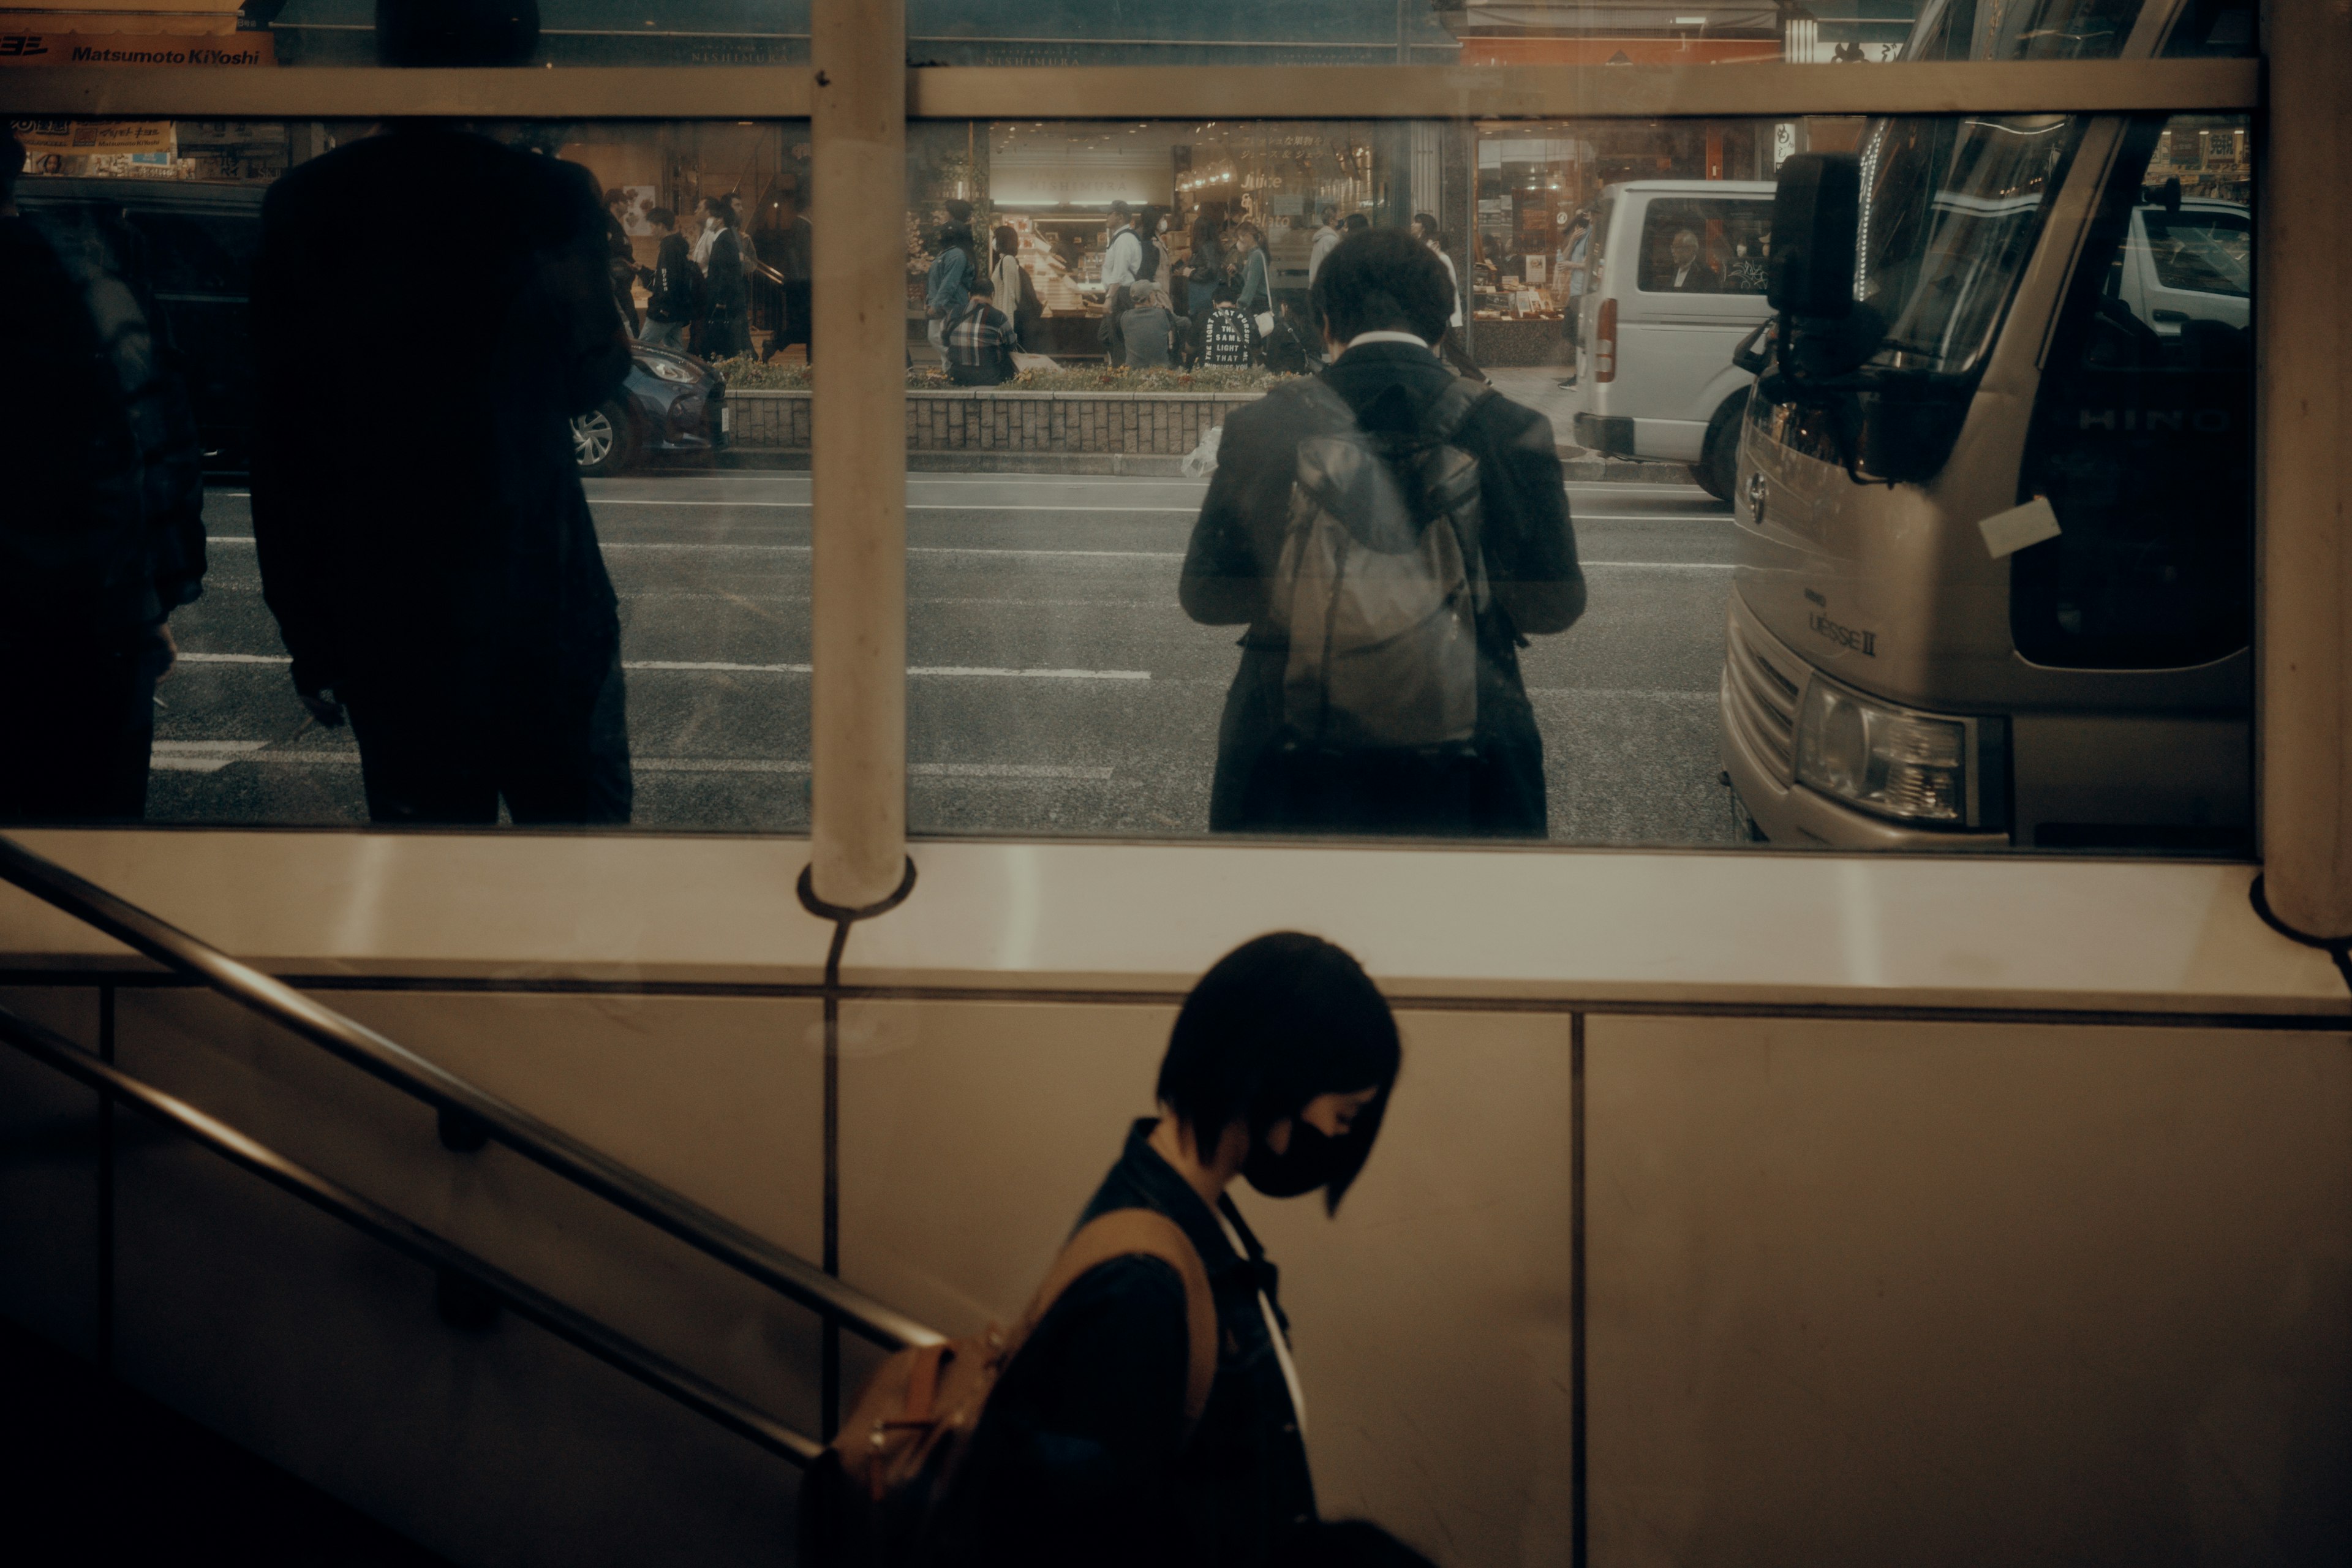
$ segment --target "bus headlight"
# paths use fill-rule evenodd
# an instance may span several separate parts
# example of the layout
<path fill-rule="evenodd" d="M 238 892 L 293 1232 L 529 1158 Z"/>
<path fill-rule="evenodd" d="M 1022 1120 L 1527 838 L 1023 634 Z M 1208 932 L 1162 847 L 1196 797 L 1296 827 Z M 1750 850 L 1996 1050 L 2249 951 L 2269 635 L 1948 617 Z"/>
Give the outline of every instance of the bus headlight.
<path fill-rule="evenodd" d="M 1817 678 L 1809 683 L 1797 730 L 1796 778 L 1807 786 L 1872 810 L 1902 818 L 1958 824 L 1968 819 L 1968 729 L 1962 721 L 1932 718 L 1880 705 Z"/>

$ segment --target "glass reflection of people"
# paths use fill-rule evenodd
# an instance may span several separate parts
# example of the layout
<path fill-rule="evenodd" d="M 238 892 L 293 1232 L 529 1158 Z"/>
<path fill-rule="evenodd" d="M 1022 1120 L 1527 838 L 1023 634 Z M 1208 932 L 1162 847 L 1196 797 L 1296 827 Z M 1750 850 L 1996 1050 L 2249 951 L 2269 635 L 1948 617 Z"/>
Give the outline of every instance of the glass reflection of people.
<path fill-rule="evenodd" d="M 992 229 L 991 237 L 992 260 L 991 273 L 997 307 L 1012 318 L 1024 352 L 1036 352 L 1035 336 L 1043 312 L 1041 301 L 1020 260 L 1021 240 L 1013 226 L 1003 223 Z"/>
<path fill-rule="evenodd" d="M 813 354 L 812 287 L 813 272 L 813 229 L 803 207 L 799 185 L 788 180 L 773 188 L 763 210 L 767 222 L 760 241 L 763 259 L 778 274 L 779 318 L 777 329 L 761 351 L 762 361 L 795 344 Z"/>
<path fill-rule="evenodd" d="M 625 326 L 633 335 L 640 325 L 632 288 L 636 271 L 633 242 L 627 229 L 627 218 L 634 203 L 626 192 L 616 187 L 604 193 L 607 224 L 606 234 L 614 300 Z"/>
<path fill-rule="evenodd" d="M 668 208 L 655 207 L 646 214 L 646 221 L 657 236 L 656 264 L 644 274 L 650 298 L 638 341 L 651 346 L 681 349 L 694 321 L 702 286 L 701 274 L 692 266 L 689 245 L 677 231 L 675 215 Z"/>
<path fill-rule="evenodd" d="M 607 272 L 609 255 L 597 182 L 581 166 L 522 152 L 446 121 L 402 121 L 293 169 L 268 193 L 252 291 L 257 395 L 250 500 L 264 594 L 290 655 L 296 695 L 321 724 L 352 723 L 369 814 L 379 824 L 496 824 L 502 805 L 516 824 L 625 823 L 633 805 L 616 606 L 575 462 L 570 420 L 613 400 L 632 363 Z M 489 66 L 520 63 L 536 43 L 536 10 L 450 0 L 380 0 L 378 49 L 387 66 Z M 429 205 L 469 242 L 462 300 L 468 331 L 462 376 L 413 333 L 413 215 Z M 386 429 L 430 432 L 423 447 L 386 447 Z"/>
<path fill-rule="evenodd" d="M 142 269 L 136 235 L 116 217 L 83 207 L 30 219 L 14 200 L 26 150 L 0 121 L 0 337 L 8 356 L 0 382 L 0 822 L 136 820 L 144 815 L 158 682 L 176 658 L 166 616 L 198 595 L 205 569 L 200 443 Z"/>
<path fill-rule="evenodd" d="M 1440 260 L 1445 272 L 1450 302 L 1448 321 L 1445 331 L 1434 346 L 1457 373 L 1483 382 L 1486 379 L 1484 372 L 1474 363 L 1461 342 L 1461 331 L 1465 322 L 1459 278 L 1455 264 L 1445 247 L 1444 238 L 1433 216 L 1421 212 L 1411 218 L 1412 235 Z"/>
<path fill-rule="evenodd" d="M 1541 740 L 1518 668 L 1521 637 L 1567 630 L 1586 604 L 1553 430 L 1546 417 L 1451 371 L 1433 351 L 1450 314 L 1447 274 L 1429 248 L 1393 228 L 1345 237 L 1318 274 L 1312 302 L 1335 363 L 1320 374 L 1285 382 L 1226 417 L 1216 471 L 1192 534 L 1179 590 L 1185 612 L 1202 625 L 1249 626 L 1221 722 L 1210 804 L 1212 831 L 1543 837 L 1548 818 Z M 1471 626 L 1468 649 L 1444 632 L 1397 639 L 1400 664 L 1367 642 L 1360 668 L 1388 675 L 1351 677 L 1323 663 L 1336 643 L 1316 637 L 1294 670 L 1290 626 L 1319 614 L 1333 579 L 1285 551 L 1297 507 L 1310 500 L 1349 528 L 1413 530 L 1407 550 L 1428 558 L 1427 528 L 1454 527 L 1467 503 L 1467 473 L 1475 473 L 1475 542 L 1434 541 L 1434 560 L 1459 562 L 1445 599 Z M 1332 475 L 1364 477 L 1374 459 L 1397 485 L 1339 483 Z M 1410 487 L 1419 499 L 1375 509 L 1370 500 Z M 1460 454 L 1433 468 L 1418 455 L 1444 447 Z M 1451 666 L 1418 660 L 1425 647 Z"/>
<path fill-rule="evenodd" d="M 706 266 L 705 354 L 718 360 L 749 353 L 749 278 L 732 203 L 721 199 L 711 201 L 712 241 Z"/>

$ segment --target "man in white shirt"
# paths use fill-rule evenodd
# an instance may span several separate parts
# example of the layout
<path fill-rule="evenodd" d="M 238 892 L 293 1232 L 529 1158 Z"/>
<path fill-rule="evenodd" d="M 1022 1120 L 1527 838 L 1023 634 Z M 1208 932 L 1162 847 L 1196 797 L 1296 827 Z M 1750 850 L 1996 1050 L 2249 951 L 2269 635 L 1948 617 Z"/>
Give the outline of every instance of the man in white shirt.
<path fill-rule="evenodd" d="M 1321 226 L 1312 237 L 1307 269 L 1307 281 L 1310 288 L 1324 260 L 1339 242 L 1341 236 L 1338 224 L 1338 207 L 1328 204 L 1320 211 Z"/>
<path fill-rule="evenodd" d="M 1112 233 L 1106 248 L 1101 275 L 1106 310 L 1097 332 L 1112 364 L 1123 363 L 1124 356 L 1120 321 L 1133 303 L 1132 290 L 1141 267 L 1143 240 L 1134 228 L 1128 205 L 1123 200 L 1112 203 L 1110 220 Z"/>

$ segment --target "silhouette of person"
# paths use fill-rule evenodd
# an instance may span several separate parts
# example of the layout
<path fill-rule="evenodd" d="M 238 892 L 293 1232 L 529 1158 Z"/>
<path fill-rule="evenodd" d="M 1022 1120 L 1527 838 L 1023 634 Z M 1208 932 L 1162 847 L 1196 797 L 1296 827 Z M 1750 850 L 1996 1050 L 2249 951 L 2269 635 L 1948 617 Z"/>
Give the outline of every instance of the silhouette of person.
<path fill-rule="evenodd" d="M 502 802 L 515 823 L 625 823 L 632 804 L 616 605 L 575 464 L 568 420 L 612 398 L 632 363 L 609 273 L 606 215 L 589 171 L 442 122 L 400 121 L 292 170 L 268 195 L 253 291 L 257 397 L 251 501 L 264 592 L 290 654 L 296 694 L 322 724 L 352 719 L 370 815 L 377 823 L 492 824 Z M 379 0 L 378 52 L 386 65 L 509 65 L 529 58 L 538 17 L 529 0 Z M 470 242 L 453 308 L 469 328 L 460 361 L 412 331 L 413 214 L 429 207 Z M 387 447 L 386 430 L 415 432 L 417 444 Z"/>

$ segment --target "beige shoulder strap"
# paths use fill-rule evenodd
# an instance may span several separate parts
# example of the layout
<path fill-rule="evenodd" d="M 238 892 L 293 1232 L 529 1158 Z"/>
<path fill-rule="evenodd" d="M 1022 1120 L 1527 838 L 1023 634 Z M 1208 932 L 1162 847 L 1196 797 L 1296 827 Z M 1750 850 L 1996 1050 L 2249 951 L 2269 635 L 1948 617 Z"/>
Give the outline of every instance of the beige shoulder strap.
<path fill-rule="evenodd" d="M 1177 1270 L 1185 1290 L 1189 1341 L 1185 1418 L 1188 1432 L 1205 1410 L 1217 1366 L 1217 1326 L 1215 1307 L 1202 1260 L 1188 1237 L 1173 1221 L 1153 1210 L 1137 1208 L 1111 1211 L 1088 1223 L 1072 1237 L 1047 1274 L 1013 1337 L 1011 1349 L 1018 1349 L 1067 1288 L 1092 1268 L 1123 1256 L 1142 1255 L 1160 1259 Z"/>

